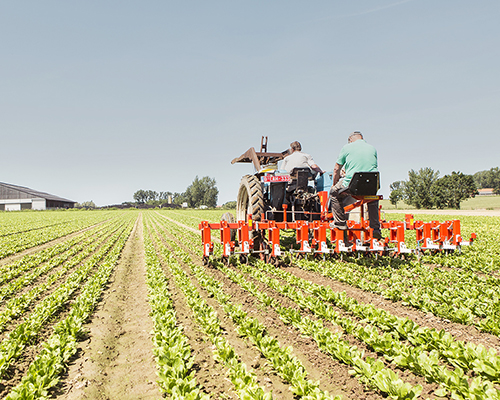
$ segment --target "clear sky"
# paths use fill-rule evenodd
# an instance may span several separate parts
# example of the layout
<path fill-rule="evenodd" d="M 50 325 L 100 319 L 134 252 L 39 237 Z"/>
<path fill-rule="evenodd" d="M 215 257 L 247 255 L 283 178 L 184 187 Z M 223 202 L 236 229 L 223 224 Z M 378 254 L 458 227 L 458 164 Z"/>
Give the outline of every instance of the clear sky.
<path fill-rule="evenodd" d="M 430 167 L 444 175 L 456 170 L 470 174 L 500 165 L 500 0 L 490 0 L 222 1 L 43 1 L 0 1 L 0 181 L 25 186 L 80 202 L 92 200 L 99 206 L 130 201 L 136 189 L 183 192 L 197 175 L 215 177 L 219 191 L 219 204 L 235 199 L 241 175 L 254 172 L 251 164 L 229 164 L 252 145 L 259 150 L 261 136 L 269 136 L 268 151 L 283 151 L 296 139 L 323 169 L 331 171 L 349 133 L 359 129 L 378 150 L 383 196 L 388 197 L 390 182 L 407 179 L 408 170 Z"/>

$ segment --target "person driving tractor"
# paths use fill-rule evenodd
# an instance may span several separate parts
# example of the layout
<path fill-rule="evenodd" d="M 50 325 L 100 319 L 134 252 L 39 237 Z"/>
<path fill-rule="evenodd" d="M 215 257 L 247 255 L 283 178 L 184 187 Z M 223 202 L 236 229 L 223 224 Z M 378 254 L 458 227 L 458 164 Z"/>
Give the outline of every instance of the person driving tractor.
<path fill-rule="evenodd" d="M 310 155 L 301 151 L 301 144 L 297 141 L 295 141 L 290 144 L 290 154 L 284 158 L 283 163 L 281 169 L 285 170 L 290 174 L 294 168 L 309 168 L 313 171 L 323 174 L 324 172 L 314 161 Z"/>
<path fill-rule="evenodd" d="M 345 191 L 349 184 L 355 172 L 374 172 L 378 171 L 378 167 L 377 152 L 374 146 L 370 145 L 365 141 L 361 132 L 355 131 L 349 135 L 348 142 L 341 150 L 336 162 L 333 173 L 333 184 L 330 190 L 330 202 L 334 220 L 333 225 L 336 229 L 347 230 L 347 217 L 344 208 L 344 203 L 352 199 Z M 373 230 L 373 237 L 379 240 L 383 237 L 380 230 L 379 211 L 379 200 L 368 203 L 368 213 L 370 226 Z M 341 171 L 343 167 L 345 170 L 345 176 L 341 180 Z"/>

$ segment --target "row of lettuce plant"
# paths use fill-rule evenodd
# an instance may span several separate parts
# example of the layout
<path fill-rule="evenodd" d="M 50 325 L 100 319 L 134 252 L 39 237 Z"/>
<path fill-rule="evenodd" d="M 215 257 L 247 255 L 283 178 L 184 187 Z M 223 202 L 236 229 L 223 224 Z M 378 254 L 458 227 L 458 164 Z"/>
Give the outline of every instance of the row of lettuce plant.
<path fill-rule="evenodd" d="M 0 237 L 0 259 L 32 247 L 40 245 L 84 229 L 106 220 L 111 217 L 109 213 L 92 213 L 90 214 L 83 214 L 81 218 L 74 219 L 71 223 L 43 228 L 29 232 L 23 232 L 3 237 Z"/>
<path fill-rule="evenodd" d="M 8 264 L 3 265 L 0 269 L 0 285 L 3 285 L 24 274 L 34 268 L 56 256 L 61 254 L 81 242 L 82 238 L 80 234 L 78 236 L 32 254 L 25 255 L 20 259 Z"/>
<path fill-rule="evenodd" d="M 80 234 L 49 247 L 24 256 L 17 260 L 0 266 L 0 286 L 23 274 L 33 268 L 50 259 L 55 256 L 63 253 L 83 240 L 88 237 L 103 229 L 107 229 L 105 225 L 99 224 L 98 226 L 88 229 Z M 110 223 L 114 221 L 111 219 Z"/>
<path fill-rule="evenodd" d="M 77 352 L 77 342 L 84 332 L 84 324 L 93 312 L 114 269 L 124 246 L 133 228 L 133 221 L 130 214 L 128 220 L 118 238 L 101 261 L 95 260 L 98 265 L 97 271 L 92 275 L 81 289 L 79 296 L 72 303 L 68 315 L 54 326 L 52 335 L 41 345 L 42 349 L 31 364 L 18 385 L 12 389 L 5 399 L 12 400 L 45 399 L 50 398 L 49 390 L 57 385 L 71 358 Z"/>
<path fill-rule="evenodd" d="M 158 385 L 163 392 L 175 398 L 190 400 L 206 400 L 210 398 L 196 382 L 194 365 L 194 357 L 191 353 L 191 348 L 181 326 L 177 324 L 176 313 L 169 292 L 167 279 L 163 271 L 150 236 L 150 225 L 144 221 L 144 233 L 145 257 L 147 272 L 148 297 L 151 308 L 151 314 L 153 319 L 154 329 L 153 333 L 154 353 L 158 370 Z"/>
<path fill-rule="evenodd" d="M 400 319 L 370 305 L 361 305 L 353 299 L 346 298 L 345 293 L 338 294 L 329 288 L 315 284 L 269 265 L 259 262 L 260 267 L 268 272 L 272 272 L 288 282 L 299 286 L 303 289 L 322 294 L 321 299 L 299 295 L 296 291 L 276 280 L 267 279 L 257 272 L 254 267 L 240 266 L 248 273 L 267 284 L 277 291 L 290 297 L 304 309 L 313 310 L 319 315 L 341 325 L 347 332 L 353 334 L 377 351 L 385 353 L 386 357 L 395 360 L 400 367 L 408 368 L 432 381 L 440 382 L 443 386 L 436 394 L 445 395 L 448 391 L 458 398 L 497 398 L 498 393 L 491 382 L 482 382 L 480 378 L 476 378 L 469 385 L 462 369 L 467 366 L 493 382 L 499 380 L 495 369 L 499 364 L 494 350 L 486 351 L 483 346 L 466 345 L 462 342 L 455 341 L 452 336 L 443 331 L 438 333 L 432 330 L 420 328 L 409 319 Z M 377 319 L 379 324 L 387 329 L 389 322 L 399 328 L 402 333 L 412 327 L 404 336 L 418 346 L 415 350 L 398 343 L 399 336 L 397 330 L 393 333 L 381 335 L 372 327 L 364 327 L 355 324 L 348 318 L 342 318 L 329 307 L 325 305 L 324 301 L 334 302 L 331 300 L 336 299 L 335 304 L 343 303 L 345 309 L 360 317 L 365 318 Z M 450 371 L 439 365 L 436 355 L 448 357 L 451 364 L 457 367 L 455 371 Z M 426 354 L 425 350 L 431 350 L 431 354 Z M 437 347 L 440 351 L 433 349 L 433 345 Z"/>
<path fill-rule="evenodd" d="M 394 301 L 400 301 L 424 312 L 428 312 L 445 319 L 464 324 L 474 324 L 480 330 L 500 335 L 500 296 L 496 287 L 486 282 L 477 281 L 482 278 L 475 274 L 460 270 L 447 270 L 411 262 L 398 269 L 379 263 L 374 267 L 369 260 L 353 263 L 334 261 L 319 262 L 308 260 L 299 260 L 295 263 L 305 270 L 313 270 L 323 275 L 358 288 L 378 294 Z"/>
<path fill-rule="evenodd" d="M 383 362 L 370 357 L 365 358 L 363 352 L 352 346 L 345 340 L 341 339 L 341 333 L 335 333 L 325 327 L 321 321 L 315 320 L 303 315 L 300 311 L 292 307 L 286 307 L 278 300 L 259 290 L 255 284 L 245 279 L 243 275 L 235 272 L 217 261 L 216 266 L 236 283 L 259 299 L 262 304 L 273 309 L 284 323 L 293 325 L 303 334 L 313 338 L 321 351 L 346 364 L 353 367 L 352 373 L 363 383 L 384 393 L 392 399 L 412 399 L 418 397 L 422 389 L 421 385 L 413 386 L 405 382 L 393 371 L 385 367 Z"/>
<path fill-rule="evenodd" d="M 69 212 L 57 210 L 46 210 L 42 212 L 25 212 L 19 213 L 13 212 L 0 213 L 0 236 L 6 236 L 52 226 L 70 223 L 75 220 L 81 218 L 82 214 L 88 216 L 89 212 L 84 213 L 77 211 L 73 212 Z M 90 214 L 98 214 L 102 215 L 103 211 L 91 211 Z"/>
<path fill-rule="evenodd" d="M 172 275 L 176 285 L 183 293 L 187 302 L 202 330 L 208 337 L 214 346 L 214 356 L 216 360 L 222 363 L 226 366 L 228 375 L 235 388 L 236 392 L 240 399 L 272 400 L 272 393 L 266 393 L 265 389 L 258 384 L 255 374 L 251 371 L 248 371 L 246 364 L 242 363 L 237 353 L 224 336 L 224 331 L 222 327 L 216 311 L 202 298 L 197 288 L 192 283 L 187 275 L 182 269 L 175 257 L 162 244 L 157 235 L 153 235 L 153 239 L 157 247 L 160 252 L 162 261 Z"/>
<path fill-rule="evenodd" d="M 90 257 L 71 274 L 64 283 L 37 304 L 29 315 L 25 317 L 23 321 L 14 328 L 0 344 L 0 378 L 4 377 L 8 368 L 12 361 L 20 357 L 26 347 L 35 339 L 42 328 L 67 302 L 70 298 L 80 287 L 99 261 L 103 259 L 113 246 L 124 234 L 124 229 L 116 233 Z"/>
<path fill-rule="evenodd" d="M 303 309 L 309 310 L 318 316 L 342 327 L 345 332 L 352 335 L 378 353 L 383 354 L 386 359 L 391 360 L 394 364 L 403 369 L 408 369 L 418 375 L 425 377 L 427 381 L 439 383 L 441 388 L 434 392 L 437 396 L 444 396 L 451 394 L 452 398 L 475 399 L 487 398 L 498 399 L 500 394 L 492 382 L 484 381 L 480 377 L 476 377 L 469 383 L 463 369 L 459 365 L 452 371 L 440 364 L 440 353 L 436 350 L 429 351 L 423 346 L 412 347 L 401 342 L 397 334 L 392 332 L 386 332 L 382 334 L 372 325 L 365 325 L 346 317 L 342 317 L 336 310 L 322 299 L 312 295 L 304 295 L 291 285 L 283 285 L 283 281 L 269 277 L 262 271 L 253 266 L 240 265 L 238 266 L 245 272 L 279 293 L 288 297 Z"/>
<path fill-rule="evenodd" d="M 71 251 L 61 258 L 57 257 L 42 267 L 36 268 L 32 274 L 25 274 L 29 278 L 28 282 L 32 280 L 34 275 L 38 276 L 50 269 L 60 264 L 63 264 L 57 271 L 49 275 L 43 282 L 8 301 L 3 309 L 0 313 L 0 332 L 5 330 L 7 323 L 15 318 L 19 318 L 38 298 L 56 282 L 90 255 L 108 239 L 116 229 L 111 232 L 102 232 L 102 235 L 98 237 L 92 237 L 88 239 L 80 245 L 73 248 L 76 251 Z M 11 283 L 17 290 L 21 283 L 26 284 L 27 282 L 22 277 Z M 7 288 L 9 285 L 1 289 Z"/>
<path fill-rule="evenodd" d="M 436 346 L 439 350 L 440 356 L 442 357 L 446 356 L 451 364 L 459 368 L 455 374 L 455 382 L 461 382 L 458 378 L 463 377 L 463 373 L 460 368 L 470 369 L 488 379 L 490 379 L 494 382 L 498 381 L 498 368 L 499 364 L 498 359 L 493 349 L 487 350 L 482 346 L 475 346 L 470 343 L 466 345 L 453 339 L 451 335 L 447 334 L 443 331 L 437 332 L 424 329 L 424 333 L 417 336 L 410 335 L 414 342 L 420 343 L 421 348 L 425 344 L 425 349 L 432 349 L 432 346 Z M 480 399 L 487 391 L 489 396 L 496 396 L 497 394 L 490 384 L 486 383 L 482 384 L 480 380 L 475 379 L 470 386 L 465 380 L 465 387 L 464 392 L 476 392 Z M 414 326 L 413 333 L 421 329 Z M 428 338 L 434 338 L 435 340 L 429 342 Z M 314 262 L 310 262 L 311 265 L 318 265 Z M 400 320 L 400 326 L 409 325 L 408 323 L 402 325 Z M 444 378 L 450 374 L 444 374 Z M 454 381 L 448 377 L 448 381 Z M 385 323 L 381 322 L 382 326 Z"/>
<path fill-rule="evenodd" d="M 359 302 L 355 299 L 347 296 L 345 292 L 337 292 L 327 286 L 319 285 L 297 276 L 285 270 L 261 262 L 253 264 L 262 270 L 277 276 L 288 283 L 316 296 L 320 301 L 332 304 L 361 319 L 375 325 L 384 331 L 392 333 L 396 339 L 405 339 L 415 346 L 430 351 L 434 350 L 438 352 L 440 358 L 445 359 L 450 364 L 468 371 L 472 371 L 495 383 L 500 383 L 500 358 L 494 348 L 487 349 L 482 345 L 476 345 L 472 343 L 466 343 L 456 339 L 449 333 L 442 329 L 438 331 L 436 329 L 420 326 L 411 319 L 398 317 L 384 310 L 369 304 Z"/>
<path fill-rule="evenodd" d="M 447 360 L 452 365 L 468 371 L 472 371 L 495 383 L 500 383 L 500 358 L 493 348 L 487 349 L 483 346 L 457 340 L 444 330 L 437 331 L 433 329 L 420 326 L 410 319 L 397 317 L 384 310 L 377 308 L 370 304 L 363 304 L 352 298 L 346 296 L 345 292 L 335 292 L 331 288 L 313 283 L 307 280 L 300 278 L 285 270 L 277 268 L 271 265 L 260 262 L 255 265 L 268 272 L 278 276 L 287 282 L 317 296 L 322 300 L 331 303 L 360 318 L 376 325 L 384 331 L 390 332 L 398 338 L 402 338 L 417 346 L 429 351 L 435 350 L 439 352 L 440 357 Z M 316 262 L 306 262 L 311 266 L 310 270 L 321 272 L 321 266 Z M 193 235 L 189 235 L 191 240 L 195 239 Z"/>
<path fill-rule="evenodd" d="M 233 303 L 223 289 L 223 284 L 207 274 L 204 268 L 195 264 L 190 257 L 176 242 L 166 238 L 170 247 L 174 249 L 174 254 L 181 259 L 183 263 L 189 266 L 192 272 L 197 279 L 201 288 L 208 291 L 223 307 L 226 312 L 237 326 L 239 334 L 249 339 L 258 349 L 264 357 L 270 361 L 278 375 L 291 384 L 290 390 L 300 398 L 321 399 L 339 399 L 338 395 L 334 397 L 319 388 L 319 382 L 314 382 L 307 378 L 308 373 L 302 364 L 291 352 L 291 348 L 281 346 L 278 340 L 267 332 L 265 326 L 256 319 L 251 317 L 242 309 L 242 305 Z"/>
<path fill-rule="evenodd" d="M 106 230 L 102 227 L 98 230 L 90 230 L 78 236 L 76 241 L 70 241 L 73 245 L 64 252 L 56 255 L 47 261 L 36 263 L 33 261 L 42 259 L 35 257 L 31 258 L 32 262 L 23 265 L 24 273 L 19 273 L 15 278 L 11 272 L 11 279 L 0 287 L 0 305 L 7 299 L 16 294 L 19 290 L 33 282 L 41 276 L 70 259 L 77 254 L 91 246 L 95 241 L 102 240 L 103 235 L 110 235 L 108 226 Z"/>
<path fill-rule="evenodd" d="M 422 258 L 422 262 L 454 268 L 458 268 L 480 274 L 492 274 L 498 276 L 499 268 L 498 260 L 500 259 L 500 248 L 497 244 L 500 231 L 500 217 L 494 216 L 459 216 L 462 227 L 462 238 L 467 239 L 473 231 L 478 236 L 472 247 L 462 247 L 462 253 L 447 254 L 438 252 L 434 254 L 427 254 Z M 443 218 L 453 219 L 457 219 L 457 216 L 438 216 L 424 215 L 423 219 L 428 221 L 433 220 L 443 220 Z"/>

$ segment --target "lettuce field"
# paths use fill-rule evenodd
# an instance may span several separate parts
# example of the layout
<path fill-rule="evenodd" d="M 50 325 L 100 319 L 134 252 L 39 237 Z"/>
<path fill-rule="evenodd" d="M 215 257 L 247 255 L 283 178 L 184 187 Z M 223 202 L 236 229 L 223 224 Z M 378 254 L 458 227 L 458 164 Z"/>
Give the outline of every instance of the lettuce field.
<path fill-rule="evenodd" d="M 301 258 L 286 257 L 279 267 L 253 258 L 242 264 L 236 257 L 224 263 L 215 260 L 211 265 L 203 265 L 199 221 L 218 222 L 223 211 L 205 210 L 104 210 L 84 211 L 0 212 L 0 396 L 4 399 L 351 399 L 500 399 L 500 216 L 461 216 L 463 238 L 477 233 L 477 242 L 458 253 L 426 255 L 421 258 Z M 424 221 L 447 218 L 419 214 Z M 401 220 L 404 214 L 387 214 L 388 219 Z"/>

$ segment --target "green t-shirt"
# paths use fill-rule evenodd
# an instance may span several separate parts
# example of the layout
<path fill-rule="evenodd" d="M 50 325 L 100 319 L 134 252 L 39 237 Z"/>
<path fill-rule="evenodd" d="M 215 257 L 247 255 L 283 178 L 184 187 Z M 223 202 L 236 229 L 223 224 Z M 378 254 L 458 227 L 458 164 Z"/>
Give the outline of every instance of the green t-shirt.
<path fill-rule="evenodd" d="M 373 172 L 378 171 L 377 152 L 375 148 L 362 139 L 359 139 L 354 142 L 347 144 L 343 147 L 337 160 L 337 164 L 344 166 L 346 174 L 343 181 L 343 185 L 347 187 L 349 184 L 355 172 Z"/>

